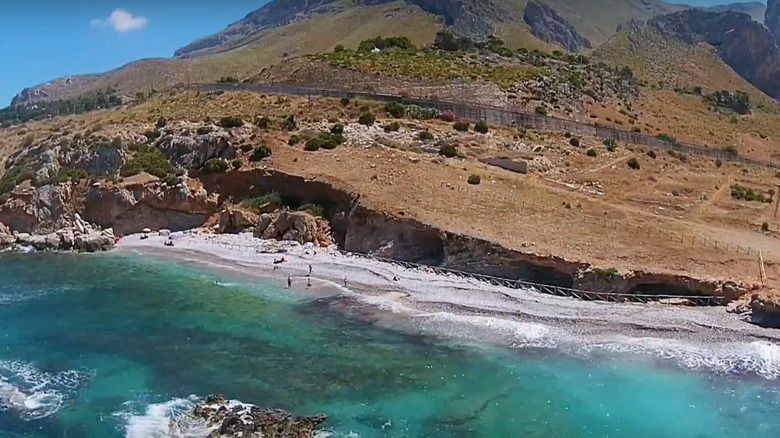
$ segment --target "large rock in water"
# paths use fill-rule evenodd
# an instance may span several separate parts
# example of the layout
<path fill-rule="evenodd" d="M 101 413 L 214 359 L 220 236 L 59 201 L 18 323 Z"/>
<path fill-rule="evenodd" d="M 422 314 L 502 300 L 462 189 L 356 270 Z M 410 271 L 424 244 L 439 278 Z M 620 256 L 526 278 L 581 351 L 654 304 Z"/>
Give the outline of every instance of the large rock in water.
<path fill-rule="evenodd" d="M 588 48 L 592 47 L 591 42 L 583 36 L 565 19 L 553 9 L 549 6 L 536 0 L 532 0 L 527 3 L 523 17 L 525 22 L 530 26 L 531 33 L 538 38 L 549 43 L 553 43 L 558 44 L 570 51 L 575 52 L 583 47 Z"/>
<path fill-rule="evenodd" d="M 252 438 L 313 438 L 316 427 L 327 420 L 327 416 L 322 414 L 308 417 L 294 417 L 286 411 L 261 409 L 255 406 L 240 404 L 226 400 L 221 396 L 212 395 L 207 398 L 204 403 L 198 404 L 193 411 L 193 415 L 204 420 L 211 427 L 218 426 L 209 434 L 209 438 L 233 437 Z"/>

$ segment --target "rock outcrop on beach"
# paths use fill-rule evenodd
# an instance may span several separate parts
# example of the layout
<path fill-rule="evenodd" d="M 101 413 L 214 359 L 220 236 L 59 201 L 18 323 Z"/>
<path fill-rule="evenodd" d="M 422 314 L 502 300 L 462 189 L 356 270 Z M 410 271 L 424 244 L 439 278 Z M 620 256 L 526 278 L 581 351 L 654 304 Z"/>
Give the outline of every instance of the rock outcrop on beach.
<path fill-rule="evenodd" d="M 108 250 L 113 248 L 115 241 L 113 229 L 109 228 L 104 230 L 85 221 L 76 213 L 68 220 L 68 224 L 53 232 L 33 234 L 14 230 L 0 223 L 0 249 L 16 246 L 23 247 L 28 247 L 38 250 L 94 252 Z"/>
<path fill-rule="evenodd" d="M 780 294 L 774 293 L 776 294 L 757 294 L 752 297 L 750 305 L 751 315 L 751 321 L 758 325 L 775 328 L 780 328 Z"/>
<path fill-rule="evenodd" d="M 193 411 L 193 415 L 206 421 L 208 426 L 216 428 L 209 434 L 209 438 L 228 437 L 257 438 L 309 438 L 314 436 L 314 432 L 317 427 L 328 419 L 325 414 L 303 417 L 294 417 L 288 412 L 276 409 L 271 410 L 229 401 L 219 395 L 210 395 L 204 402 L 197 405 Z"/>
<path fill-rule="evenodd" d="M 4 204 L 0 205 L 0 221 L 12 230 L 22 233 L 48 233 L 62 228 L 71 225 L 71 221 L 77 211 L 77 192 L 70 183 L 59 185 L 52 185 L 35 188 L 28 186 L 19 186 L 11 193 L 9 198 Z"/>
<path fill-rule="evenodd" d="M 220 213 L 218 232 L 223 233 L 238 233 L 244 231 L 252 231 L 255 237 L 266 239 L 272 239 L 286 241 L 294 241 L 302 244 L 311 243 L 320 247 L 328 247 L 334 244 L 330 223 L 326 219 L 312 215 L 308 212 L 302 211 L 276 210 L 270 213 L 259 214 L 238 206 L 225 206 Z"/>

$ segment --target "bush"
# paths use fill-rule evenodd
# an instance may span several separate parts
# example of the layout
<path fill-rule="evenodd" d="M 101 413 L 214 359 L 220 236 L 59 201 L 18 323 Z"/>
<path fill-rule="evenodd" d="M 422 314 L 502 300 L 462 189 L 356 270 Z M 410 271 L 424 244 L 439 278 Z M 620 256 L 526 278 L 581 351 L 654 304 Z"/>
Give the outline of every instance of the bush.
<path fill-rule="evenodd" d="M 396 132 L 400 130 L 400 123 L 396 121 L 394 121 L 384 126 L 383 129 L 387 132 Z"/>
<path fill-rule="evenodd" d="M 438 118 L 441 116 L 441 112 L 438 109 L 430 107 L 423 107 L 415 105 L 410 105 L 406 107 L 406 114 L 412 118 L 418 120 L 428 120 Z"/>
<path fill-rule="evenodd" d="M 111 147 L 117 149 L 121 149 L 123 144 L 122 138 L 117 136 L 113 138 L 110 144 Z"/>
<path fill-rule="evenodd" d="M 569 140 L 569 144 L 574 147 L 580 147 L 580 139 L 576 137 L 573 137 Z"/>
<path fill-rule="evenodd" d="M 534 112 L 535 110 L 535 114 L 539 115 L 546 116 L 548 115 L 548 111 L 546 107 L 542 106 L 536 106 Z"/>
<path fill-rule="evenodd" d="M 453 126 L 456 131 L 463 132 L 468 132 L 470 128 L 470 124 L 468 122 L 464 121 L 456 121 Z"/>
<path fill-rule="evenodd" d="M 284 120 L 282 125 L 284 130 L 290 131 L 294 131 L 298 129 L 298 124 L 296 119 L 294 115 L 288 115 L 288 117 Z"/>
<path fill-rule="evenodd" d="M 340 44 L 339 44 L 335 46 L 333 50 L 334 53 L 340 53 L 345 51 L 346 50 L 344 46 Z"/>
<path fill-rule="evenodd" d="M 7 193 L 12 191 L 16 186 L 24 181 L 32 178 L 32 175 L 29 166 L 25 164 L 26 165 L 14 165 L 9 168 L 0 180 L 0 193 Z"/>
<path fill-rule="evenodd" d="M 632 158 L 627 161 L 627 163 L 628 167 L 635 170 L 639 170 L 641 166 L 640 165 L 636 158 Z"/>
<path fill-rule="evenodd" d="M 259 128 L 264 130 L 268 130 L 271 126 L 272 125 L 272 121 L 270 118 L 266 116 L 262 116 L 255 119 L 255 125 Z"/>
<path fill-rule="evenodd" d="M 330 130 L 331 133 L 334 134 L 342 135 L 344 131 L 344 125 L 340 124 L 336 124 L 332 126 Z"/>
<path fill-rule="evenodd" d="M 616 143 L 614 140 L 610 139 L 604 139 L 603 142 L 608 152 L 614 152 L 616 149 Z"/>
<path fill-rule="evenodd" d="M 258 146 L 254 151 L 250 157 L 250 162 L 257 162 L 269 157 L 272 155 L 272 151 L 266 146 Z"/>
<path fill-rule="evenodd" d="M 653 158 L 651 159 L 656 159 L 657 157 L 657 155 L 655 151 L 653 150 L 649 150 L 647 153 L 648 157 Z"/>
<path fill-rule="evenodd" d="M 226 129 L 239 127 L 243 126 L 243 121 L 241 118 L 234 116 L 226 116 L 221 119 L 219 123 L 220 126 Z"/>
<path fill-rule="evenodd" d="M 162 178 L 176 170 L 157 147 L 146 145 L 140 145 L 136 154 L 133 158 L 125 163 L 120 170 L 120 176 L 125 177 L 136 175 L 142 172 L 146 172 L 159 178 Z"/>
<path fill-rule="evenodd" d="M 761 226 L 762 231 L 764 232 L 768 232 L 769 230 L 769 224 L 767 222 L 763 222 Z"/>
<path fill-rule="evenodd" d="M 358 123 L 362 125 L 369 126 L 373 125 L 375 123 L 376 119 L 375 115 L 370 111 L 365 111 L 360 114 L 358 121 Z"/>
<path fill-rule="evenodd" d="M 351 100 L 347 97 L 342 97 L 340 101 L 341 105 L 346 106 L 350 104 Z"/>
<path fill-rule="evenodd" d="M 241 202 L 241 206 L 253 210 L 260 210 L 266 207 L 271 206 L 282 206 L 281 198 L 277 192 L 271 192 L 266 194 L 259 197 L 251 198 L 245 200 Z"/>
<path fill-rule="evenodd" d="M 460 152 L 458 150 L 454 145 L 451 144 L 447 144 L 440 147 L 439 154 L 448 158 L 452 158 L 460 156 Z"/>
<path fill-rule="evenodd" d="M 202 126 L 198 128 L 197 127 L 196 133 L 199 135 L 205 135 L 212 132 L 212 127 L 207 125 L 208 126 Z"/>
<path fill-rule="evenodd" d="M 434 140 L 434 136 L 430 131 L 424 130 L 426 131 L 421 131 L 418 135 L 418 139 L 421 141 L 429 141 Z"/>
<path fill-rule="evenodd" d="M 448 122 L 454 122 L 456 118 L 453 112 L 449 110 L 446 111 L 445 111 L 440 115 L 440 119 L 443 121 Z"/>
<path fill-rule="evenodd" d="M 301 138 L 297 135 L 292 135 L 288 141 L 288 145 L 293 146 L 297 144 L 301 141 Z"/>
<path fill-rule="evenodd" d="M 28 133 L 22 140 L 20 146 L 22 148 L 26 148 L 32 145 L 35 139 L 35 134 L 31 133 Z"/>
<path fill-rule="evenodd" d="M 733 145 L 729 145 L 731 146 L 727 146 L 722 149 L 725 154 L 729 156 L 735 157 L 739 155 L 739 152 L 737 147 Z"/>
<path fill-rule="evenodd" d="M 767 203 L 771 203 L 774 195 L 773 191 L 765 192 L 761 190 L 746 187 L 739 184 L 735 184 L 731 186 L 731 195 L 733 199 Z"/>
<path fill-rule="evenodd" d="M 166 119 L 162 117 L 158 119 L 156 123 L 156 128 L 159 129 L 165 127 L 167 124 L 167 119 Z"/>
<path fill-rule="evenodd" d="M 676 138 L 668 134 L 664 133 L 660 133 L 655 137 L 661 140 L 666 141 L 670 143 L 676 143 Z"/>
<path fill-rule="evenodd" d="M 320 206 L 316 204 L 312 203 L 306 203 L 308 204 L 301 205 L 298 209 L 298 211 L 302 211 L 307 212 L 316 217 L 324 217 L 324 209 Z"/>
<path fill-rule="evenodd" d="M 253 146 L 250 144 L 246 143 L 239 145 L 239 149 L 243 152 L 249 152 L 253 150 Z"/>
<path fill-rule="evenodd" d="M 232 167 L 236 170 L 238 170 L 242 167 L 242 163 L 240 159 L 234 159 L 231 163 Z"/>
<path fill-rule="evenodd" d="M 475 125 L 474 127 L 474 131 L 483 134 L 487 134 L 489 131 L 489 125 L 484 121 L 478 121 Z"/>
<path fill-rule="evenodd" d="M 304 150 L 309 151 L 316 151 L 321 148 L 330 150 L 335 149 L 338 145 L 343 144 L 346 140 L 343 135 L 321 132 L 316 136 L 308 140 L 305 145 Z"/>
<path fill-rule="evenodd" d="M 208 160 L 204 164 L 203 169 L 205 173 L 222 173 L 228 170 L 228 163 L 224 159 L 218 158 L 213 158 Z"/>
<path fill-rule="evenodd" d="M 143 134 L 147 139 L 147 143 L 151 143 L 155 141 L 161 136 L 161 132 L 154 130 L 156 131 L 147 131 Z"/>
<path fill-rule="evenodd" d="M 480 176 L 476 174 L 473 174 L 468 177 L 468 184 L 475 185 L 479 185 L 481 182 L 481 178 Z"/>
<path fill-rule="evenodd" d="M 587 151 L 586 155 L 590 157 L 597 157 L 597 155 L 598 155 L 596 150 L 591 148 Z"/>
<path fill-rule="evenodd" d="M 390 102 L 385 105 L 385 110 L 388 114 L 394 118 L 403 118 L 406 113 L 406 108 L 404 105 L 397 102 Z"/>
<path fill-rule="evenodd" d="M 632 130 L 634 133 L 641 133 L 642 131 L 643 130 L 639 127 L 633 127 Z"/>
<path fill-rule="evenodd" d="M 718 168 L 722 167 L 723 163 L 723 161 L 719 159 L 716 159 L 715 164 L 716 168 Z"/>

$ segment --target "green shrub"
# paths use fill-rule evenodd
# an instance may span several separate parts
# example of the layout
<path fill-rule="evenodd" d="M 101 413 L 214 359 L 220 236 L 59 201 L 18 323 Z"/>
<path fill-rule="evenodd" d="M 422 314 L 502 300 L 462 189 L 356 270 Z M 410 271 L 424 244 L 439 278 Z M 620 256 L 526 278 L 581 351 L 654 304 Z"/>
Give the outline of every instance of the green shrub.
<path fill-rule="evenodd" d="M 385 112 L 394 118 L 403 118 L 406 114 L 406 108 L 403 104 L 396 102 L 390 102 L 385 105 Z"/>
<path fill-rule="evenodd" d="M 294 131 L 298 129 L 298 124 L 296 119 L 294 115 L 288 115 L 288 116 L 283 122 L 283 129 L 289 131 Z"/>
<path fill-rule="evenodd" d="M 649 150 L 647 153 L 647 154 L 650 158 L 655 159 L 657 158 L 657 155 L 655 151 L 653 150 Z"/>
<path fill-rule="evenodd" d="M 118 136 L 113 138 L 110 144 L 110 147 L 117 149 L 121 149 L 123 144 L 122 138 Z"/>
<path fill-rule="evenodd" d="M 347 97 L 342 97 L 340 101 L 341 105 L 346 106 L 350 104 L 351 100 Z"/>
<path fill-rule="evenodd" d="M 764 232 L 768 232 L 769 230 L 769 226 L 768 222 L 763 222 L 761 226 L 762 231 Z"/>
<path fill-rule="evenodd" d="M 373 125 L 375 123 L 376 119 L 375 115 L 370 111 L 365 111 L 360 114 L 358 121 L 358 123 L 362 125 L 369 126 Z"/>
<path fill-rule="evenodd" d="M 627 163 L 628 167 L 635 170 L 639 170 L 641 166 L 640 165 L 636 158 L 632 158 L 627 161 Z"/>
<path fill-rule="evenodd" d="M 542 106 L 536 106 L 534 112 L 535 110 L 535 114 L 539 115 L 546 116 L 548 115 L 548 111 L 546 107 Z"/>
<path fill-rule="evenodd" d="M 774 193 L 772 190 L 765 192 L 764 191 L 743 186 L 739 184 L 735 184 L 731 186 L 731 195 L 733 199 L 768 203 L 772 203 Z"/>
<path fill-rule="evenodd" d="M 269 117 L 265 116 L 262 116 L 255 119 L 255 125 L 259 128 L 264 130 L 268 130 L 271 126 L 272 125 L 272 121 Z"/>
<path fill-rule="evenodd" d="M 321 148 L 331 150 L 344 143 L 346 139 L 343 135 L 322 132 L 307 141 L 304 148 L 307 151 L 316 151 Z"/>
<path fill-rule="evenodd" d="M 218 158 L 213 158 L 208 160 L 204 164 L 203 169 L 205 173 L 222 173 L 228 170 L 228 163 L 224 159 Z"/>
<path fill-rule="evenodd" d="M 142 172 L 146 172 L 159 178 L 164 178 L 168 173 L 173 173 L 175 169 L 158 148 L 150 145 L 140 145 L 136 154 L 133 158 L 125 163 L 120 170 L 120 176 L 125 177 L 136 175 Z"/>
<path fill-rule="evenodd" d="M 260 146 L 256 148 L 255 147 L 254 151 L 250 157 L 250 162 L 257 162 L 269 157 L 272 155 L 272 151 L 266 146 Z"/>
<path fill-rule="evenodd" d="M 227 77 L 222 77 L 216 82 L 219 83 L 223 84 L 230 83 L 238 83 L 239 81 L 239 79 L 235 77 L 229 76 L 225 76 Z"/>
<path fill-rule="evenodd" d="M 253 150 L 254 149 L 252 145 L 247 143 L 246 143 L 239 145 L 239 149 L 243 152 L 249 152 Z"/>
<path fill-rule="evenodd" d="M 569 140 L 569 144 L 574 147 L 580 147 L 580 139 L 576 137 L 573 137 Z"/>
<path fill-rule="evenodd" d="M 288 145 L 293 146 L 297 144 L 301 141 L 301 138 L 297 135 L 292 135 L 288 141 Z"/>
<path fill-rule="evenodd" d="M 609 281 L 613 281 L 619 278 L 619 272 L 614 268 L 605 269 L 597 268 L 593 268 L 594 274 L 598 277 Z"/>
<path fill-rule="evenodd" d="M 735 157 L 739 155 L 739 152 L 737 147 L 733 145 L 731 145 L 723 148 L 722 150 L 725 154 L 730 156 Z"/>
<path fill-rule="evenodd" d="M 63 167 L 59 169 L 57 175 L 48 183 L 62 183 L 68 181 L 78 182 L 80 180 L 89 178 L 89 174 L 86 170 L 74 168 Z"/>
<path fill-rule="evenodd" d="M 25 164 L 13 165 L 6 170 L 6 172 L 0 180 L 0 193 L 6 193 L 10 192 L 19 184 L 32 178 L 32 176 L 29 165 Z"/>
<path fill-rule="evenodd" d="M 164 118 L 162 117 L 158 119 L 156 123 L 156 128 L 159 129 L 160 129 L 166 126 L 168 121 Z"/>
<path fill-rule="evenodd" d="M 236 170 L 238 170 L 242 167 L 242 163 L 240 159 L 234 159 L 231 163 L 232 167 Z"/>
<path fill-rule="evenodd" d="M 297 210 L 307 212 L 312 215 L 316 217 L 324 217 L 324 209 L 320 206 L 316 204 L 312 203 L 308 203 L 299 207 Z"/>
<path fill-rule="evenodd" d="M 387 132 L 396 132 L 400 130 L 400 123 L 396 121 L 394 121 L 384 126 L 383 129 Z"/>
<path fill-rule="evenodd" d="M 586 155 L 590 157 L 597 157 L 597 155 L 598 155 L 596 150 L 591 148 L 587 151 Z"/>
<path fill-rule="evenodd" d="M 451 144 L 447 144 L 440 147 L 439 154 L 448 158 L 452 158 L 460 156 L 460 152 L 458 151 L 457 147 Z"/>
<path fill-rule="evenodd" d="M 438 118 L 443 114 L 437 109 L 430 107 L 422 107 L 415 105 L 410 105 L 406 107 L 406 114 L 412 118 L 416 120 L 428 120 Z"/>
<path fill-rule="evenodd" d="M 241 206 L 249 209 L 258 211 L 269 206 L 273 207 L 277 207 L 282 205 L 281 198 L 277 192 L 271 192 L 266 194 L 258 197 L 247 199 L 241 202 Z"/>
<path fill-rule="evenodd" d="M 474 131 L 483 134 L 487 134 L 489 131 L 489 125 L 484 121 L 479 121 L 475 124 L 474 129 Z"/>
<path fill-rule="evenodd" d="M 659 134 L 655 136 L 660 140 L 666 141 L 670 143 L 676 143 L 676 138 L 668 134 L 664 133 Z"/>
<path fill-rule="evenodd" d="M 226 116 L 221 119 L 219 123 L 220 126 L 226 129 L 240 127 L 244 124 L 242 119 L 238 117 L 234 116 Z"/>
<path fill-rule="evenodd" d="M 427 130 L 423 131 L 421 131 L 418 135 L 418 139 L 421 141 L 430 141 L 435 139 L 435 138 L 434 134 Z"/>
<path fill-rule="evenodd" d="M 199 135 L 205 135 L 210 133 L 214 130 L 213 129 L 211 126 L 207 125 L 206 126 L 202 126 L 197 128 L 196 133 Z"/>
<path fill-rule="evenodd" d="M 344 125 L 342 124 L 336 124 L 331 127 L 330 131 L 332 134 L 336 134 L 341 135 L 344 133 Z"/>
<path fill-rule="evenodd" d="M 472 185 L 479 185 L 481 182 L 481 178 L 480 176 L 476 174 L 473 174 L 469 176 L 467 182 Z"/>
<path fill-rule="evenodd" d="M 463 132 L 468 132 L 470 128 L 470 124 L 468 122 L 464 121 L 456 121 L 453 126 L 456 131 Z"/>

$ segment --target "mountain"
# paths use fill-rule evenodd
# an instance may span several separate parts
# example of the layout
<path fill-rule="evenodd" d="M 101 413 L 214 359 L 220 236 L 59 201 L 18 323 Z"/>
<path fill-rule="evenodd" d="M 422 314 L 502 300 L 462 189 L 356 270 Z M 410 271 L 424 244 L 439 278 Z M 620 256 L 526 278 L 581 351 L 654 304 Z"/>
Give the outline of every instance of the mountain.
<path fill-rule="evenodd" d="M 780 0 L 768 0 L 765 15 L 765 23 L 766 27 L 770 30 L 778 41 L 780 41 Z"/>
<path fill-rule="evenodd" d="M 747 14 L 755 21 L 759 23 L 763 23 L 767 7 L 764 3 L 758 2 L 749 2 L 747 3 L 734 3 L 714 6 L 707 8 L 708 11 L 715 12 L 720 12 L 733 11 Z"/>
<path fill-rule="evenodd" d="M 362 40 L 380 36 L 407 36 L 416 45 L 430 44 L 439 30 L 447 29 L 479 39 L 495 33 L 511 48 L 581 51 L 601 45 L 611 38 L 621 24 L 633 20 L 650 21 L 657 17 L 685 11 L 686 6 L 668 4 L 658 0 L 274 0 L 216 34 L 200 39 L 176 51 L 173 59 L 140 60 L 108 72 L 62 78 L 24 90 L 15 98 L 13 104 L 55 99 L 67 99 L 112 87 L 130 98 L 139 93 L 191 82 L 212 82 L 227 76 L 243 79 L 257 75 L 263 69 L 293 57 L 330 51 L 337 44 L 355 48 Z M 772 45 L 761 39 L 761 29 L 753 28 L 758 50 L 741 62 L 746 62 L 762 53 L 767 55 Z M 734 4 L 718 8 L 757 10 L 755 5 Z M 769 71 L 753 74 L 754 80 L 768 80 Z M 776 27 L 780 29 L 780 13 L 774 13 Z M 731 54 L 732 59 L 740 56 L 736 47 Z M 772 0 L 767 15 L 774 10 Z M 741 71 L 749 76 L 748 67 Z"/>

